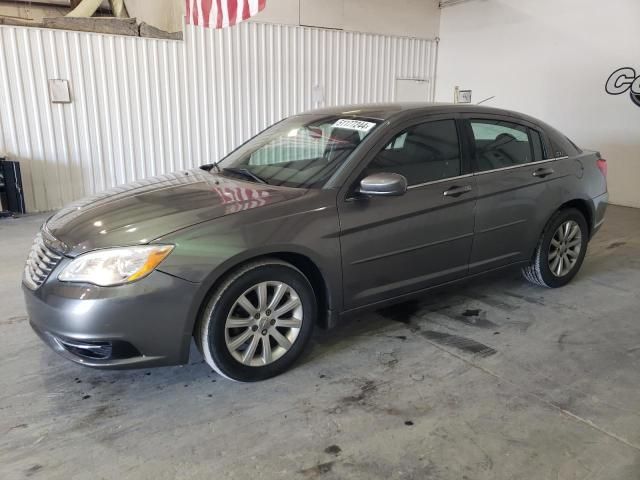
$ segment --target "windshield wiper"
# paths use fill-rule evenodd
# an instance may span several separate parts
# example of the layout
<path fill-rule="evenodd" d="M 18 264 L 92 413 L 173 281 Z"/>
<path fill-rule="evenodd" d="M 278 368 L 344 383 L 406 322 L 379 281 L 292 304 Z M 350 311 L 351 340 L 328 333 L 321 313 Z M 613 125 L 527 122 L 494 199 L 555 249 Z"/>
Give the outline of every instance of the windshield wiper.
<path fill-rule="evenodd" d="M 268 182 L 264 179 L 246 168 L 228 167 L 223 169 L 224 172 L 227 172 L 240 175 L 259 183 L 267 184 Z"/>

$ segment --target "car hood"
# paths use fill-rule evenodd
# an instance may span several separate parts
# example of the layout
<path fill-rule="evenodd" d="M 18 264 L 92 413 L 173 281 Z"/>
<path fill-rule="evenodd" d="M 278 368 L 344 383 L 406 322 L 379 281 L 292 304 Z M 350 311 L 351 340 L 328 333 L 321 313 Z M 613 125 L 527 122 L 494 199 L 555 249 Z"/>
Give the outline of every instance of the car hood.
<path fill-rule="evenodd" d="M 159 237 L 183 228 L 220 217 L 277 203 L 303 195 L 306 190 L 272 186 L 236 180 L 197 169 L 184 172 L 168 174 L 117 187 L 107 191 L 72 204 L 57 213 L 46 222 L 45 230 L 63 244 L 61 247 L 67 255 L 74 256 L 85 251 L 99 248 L 145 244 Z"/>

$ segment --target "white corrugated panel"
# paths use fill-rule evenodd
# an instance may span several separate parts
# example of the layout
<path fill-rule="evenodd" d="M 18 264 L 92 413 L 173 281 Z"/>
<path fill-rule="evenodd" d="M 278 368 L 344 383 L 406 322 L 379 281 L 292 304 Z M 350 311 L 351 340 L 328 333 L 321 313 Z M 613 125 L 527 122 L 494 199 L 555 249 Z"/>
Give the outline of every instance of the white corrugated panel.
<path fill-rule="evenodd" d="M 127 182 L 209 162 L 219 158 L 267 126 L 290 114 L 328 105 L 393 101 L 397 78 L 434 79 L 437 47 L 434 41 L 271 24 L 244 23 L 230 29 L 211 30 L 187 26 L 184 42 L 5 26 L 0 26 L 0 152 L 21 162 L 28 211 L 53 210 L 75 199 Z M 48 79 L 69 79 L 73 102 L 69 104 L 52 104 L 49 99 Z"/>

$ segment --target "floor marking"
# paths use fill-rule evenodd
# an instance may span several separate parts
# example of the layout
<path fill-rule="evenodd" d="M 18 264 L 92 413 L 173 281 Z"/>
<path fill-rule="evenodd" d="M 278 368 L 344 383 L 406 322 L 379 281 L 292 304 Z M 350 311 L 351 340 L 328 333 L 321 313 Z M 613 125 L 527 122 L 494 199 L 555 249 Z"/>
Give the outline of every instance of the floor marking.
<path fill-rule="evenodd" d="M 484 367 L 479 365 L 460 355 L 447 349 L 436 343 L 428 339 L 425 340 L 436 348 L 489 375 L 501 381 L 508 383 L 548 406 L 560 412 L 566 416 L 583 424 L 621 443 L 640 452 L 640 447 L 624 438 L 599 426 L 590 420 L 581 417 L 567 410 L 562 408 L 557 405 L 534 393 L 528 391 L 518 384 Z"/>

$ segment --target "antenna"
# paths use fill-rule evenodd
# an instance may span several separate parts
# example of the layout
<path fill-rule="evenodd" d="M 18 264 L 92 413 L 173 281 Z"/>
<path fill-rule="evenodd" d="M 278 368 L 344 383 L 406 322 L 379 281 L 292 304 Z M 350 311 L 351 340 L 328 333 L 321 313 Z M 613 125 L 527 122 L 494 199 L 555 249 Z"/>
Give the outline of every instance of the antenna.
<path fill-rule="evenodd" d="M 491 96 L 477 103 L 476 105 L 479 105 L 495 98 L 497 96 L 493 95 L 495 96 Z"/>

